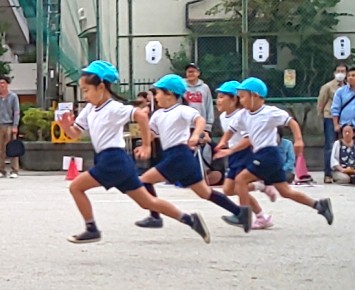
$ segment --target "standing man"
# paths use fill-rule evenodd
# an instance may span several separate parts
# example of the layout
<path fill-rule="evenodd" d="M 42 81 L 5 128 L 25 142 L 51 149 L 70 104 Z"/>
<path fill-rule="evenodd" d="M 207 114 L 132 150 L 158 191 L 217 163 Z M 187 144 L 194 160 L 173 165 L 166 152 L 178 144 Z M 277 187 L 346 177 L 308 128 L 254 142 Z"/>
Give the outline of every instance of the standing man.
<path fill-rule="evenodd" d="M 355 125 L 355 67 L 353 67 L 348 70 L 347 75 L 347 84 L 336 91 L 334 97 L 333 103 L 331 109 L 332 114 L 333 118 L 334 126 L 336 132 L 340 132 L 341 126 L 348 124 L 354 127 Z"/>
<path fill-rule="evenodd" d="M 5 178 L 7 175 L 5 168 L 6 150 L 6 145 L 12 138 L 12 137 L 17 135 L 20 116 L 19 101 L 18 96 L 13 92 L 9 91 L 8 86 L 10 83 L 10 78 L 6 76 L 0 76 L 0 177 Z M 9 176 L 11 178 L 17 178 L 19 169 L 19 161 L 18 157 L 11 159 L 11 166 L 12 170 Z"/>
<path fill-rule="evenodd" d="M 347 70 L 347 66 L 344 64 L 340 64 L 335 68 L 334 75 L 334 79 L 321 87 L 320 92 L 318 98 L 318 105 L 317 103 L 318 114 L 323 117 L 324 131 L 325 142 L 324 147 L 324 183 L 332 183 L 332 172 L 330 164 L 330 160 L 332 148 L 334 142 L 336 137 L 331 110 L 334 95 L 337 89 L 345 85 L 345 81 Z"/>
<path fill-rule="evenodd" d="M 187 91 L 184 96 L 185 100 L 188 102 L 189 106 L 194 108 L 198 110 L 201 115 L 206 121 L 206 126 L 205 130 L 211 135 L 212 125 L 214 121 L 214 111 L 212 95 L 209 87 L 200 78 L 200 70 L 198 66 L 193 63 L 189 63 L 185 68 L 186 79 L 187 85 Z"/>

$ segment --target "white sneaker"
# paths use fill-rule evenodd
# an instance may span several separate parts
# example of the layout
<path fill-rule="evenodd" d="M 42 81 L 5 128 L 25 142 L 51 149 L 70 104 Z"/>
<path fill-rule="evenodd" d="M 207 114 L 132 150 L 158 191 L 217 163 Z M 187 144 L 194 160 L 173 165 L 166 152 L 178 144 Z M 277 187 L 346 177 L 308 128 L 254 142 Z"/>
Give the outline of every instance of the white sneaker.
<path fill-rule="evenodd" d="M 10 172 L 9 178 L 16 179 L 14 178 L 18 178 L 18 174 L 14 172 L 12 172 L 11 174 Z"/>
<path fill-rule="evenodd" d="M 6 178 L 6 173 L 4 174 L 0 172 L 0 178 Z"/>

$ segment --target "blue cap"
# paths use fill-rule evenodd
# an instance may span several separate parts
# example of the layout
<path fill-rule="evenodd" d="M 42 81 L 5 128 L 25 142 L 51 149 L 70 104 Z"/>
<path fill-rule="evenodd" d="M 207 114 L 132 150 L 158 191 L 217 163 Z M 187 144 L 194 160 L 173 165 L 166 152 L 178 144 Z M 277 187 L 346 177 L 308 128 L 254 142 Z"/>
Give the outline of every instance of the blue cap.
<path fill-rule="evenodd" d="M 119 79 L 119 75 L 118 71 L 115 66 L 114 66 L 109 62 L 101 60 L 97 60 L 92 62 L 85 68 L 81 70 L 83 72 L 97 75 L 102 81 L 104 80 L 109 82 L 110 83 L 114 83 L 118 81 Z"/>
<path fill-rule="evenodd" d="M 259 95 L 260 97 L 265 98 L 266 98 L 268 93 L 268 89 L 266 85 L 263 81 L 259 79 L 254 77 L 251 77 L 246 79 L 236 88 L 240 91 L 241 90 L 251 91 L 249 92 L 251 92 Z"/>
<path fill-rule="evenodd" d="M 175 74 L 168 74 L 163 77 L 153 84 L 154 87 L 160 89 L 165 89 L 177 95 L 181 96 L 185 93 L 187 89 L 187 85 L 185 80 L 181 77 Z"/>
<path fill-rule="evenodd" d="M 237 93 L 237 87 L 241 84 L 237 81 L 228 81 L 224 83 L 218 88 L 215 90 L 219 93 L 223 93 L 232 95 L 236 95 Z"/>

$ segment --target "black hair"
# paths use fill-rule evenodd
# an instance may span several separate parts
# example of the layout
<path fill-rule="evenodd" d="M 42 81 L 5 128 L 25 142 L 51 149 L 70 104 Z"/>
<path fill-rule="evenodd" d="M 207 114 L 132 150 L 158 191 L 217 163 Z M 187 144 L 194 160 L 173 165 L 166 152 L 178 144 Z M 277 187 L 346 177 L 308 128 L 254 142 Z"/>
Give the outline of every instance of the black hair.
<path fill-rule="evenodd" d="M 161 90 L 166 94 L 171 94 L 175 96 L 177 100 L 178 99 L 181 98 L 183 106 L 184 105 L 189 105 L 189 104 L 184 97 L 174 93 L 166 89 L 160 88 L 160 90 Z"/>
<path fill-rule="evenodd" d="M 355 71 L 355 67 L 350 67 L 347 71 L 348 73 L 351 72 Z"/>
<path fill-rule="evenodd" d="M 0 75 L 0 80 L 4 80 L 7 84 L 10 84 L 11 82 L 11 78 L 7 76 L 3 75 Z"/>
<path fill-rule="evenodd" d="M 85 82 L 90 85 L 92 85 L 96 87 L 103 83 L 108 92 L 112 95 L 115 100 L 123 102 L 127 102 L 127 100 L 123 97 L 120 96 L 112 90 L 111 85 L 111 83 L 105 80 L 102 81 L 96 74 L 88 73 L 83 72 L 82 77 L 85 77 Z"/>
<path fill-rule="evenodd" d="M 144 97 L 142 98 L 147 99 L 148 95 L 148 93 L 146 92 L 139 92 L 137 95 L 137 97 Z"/>
<path fill-rule="evenodd" d="M 354 127 L 350 124 L 346 123 L 347 124 L 343 124 L 340 128 L 340 132 L 342 137 L 343 135 L 343 130 L 346 128 L 344 127 L 350 126 L 354 131 Z"/>
<path fill-rule="evenodd" d="M 157 92 L 158 91 L 154 88 L 151 88 L 147 91 L 149 91 L 154 95 L 152 96 L 156 96 Z"/>
<path fill-rule="evenodd" d="M 348 65 L 342 62 L 338 63 L 335 67 L 334 70 L 335 72 L 337 68 L 340 67 L 345 67 L 347 73 L 349 69 Z"/>

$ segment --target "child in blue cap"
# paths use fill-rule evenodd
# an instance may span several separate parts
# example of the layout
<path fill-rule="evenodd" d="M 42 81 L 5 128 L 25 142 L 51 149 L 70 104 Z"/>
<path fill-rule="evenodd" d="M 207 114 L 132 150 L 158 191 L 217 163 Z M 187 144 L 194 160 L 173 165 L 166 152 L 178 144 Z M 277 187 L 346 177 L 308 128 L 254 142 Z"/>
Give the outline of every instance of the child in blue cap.
<path fill-rule="evenodd" d="M 291 130 L 295 140 L 294 145 L 296 154 L 302 153 L 304 145 L 300 128 L 296 121 L 290 117 L 287 112 L 276 107 L 265 105 L 265 101 L 268 91 L 266 84 L 262 80 L 252 77 L 243 81 L 237 88 L 241 103 L 245 109 L 231 122 L 230 127 L 231 131 L 226 133 L 232 136 L 232 132 L 242 132 L 247 131 L 249 134 L 249 139 L 244 142 L 249 142 L 253 147 L 253 153 L 252 158 L 247 167 L 236 176 L 236 190 L 239 195 L 241 204 L 246 205 L 250 204 L 250 199 L 248 193 L 248 184 L 259 179 L 263 180 L 267 186 L 273 184 L 282 196 L 316 209 L 319 213 L 325 217 L 330 226 L 333 221 L 333 213 L 330 199 L 321 199 L 317 201 L 301 192 L 293 190 L 286 181 L 285 171 L 283 169 L 283 162 L 280 155 L 277 142 L 277 126 L 288 126 Z M 231 149 L 237 151 L 241 149 L 240 144 Z"/>
<path fill-rule="evenodd" d="M 60 120 L 61 125 L 67 135 L 73 138 L 78 138 L 84 130 L 89 130 L 95 152 L 94 167 L 78 176 L 70 185 L 70 191 L 85 222 L 86 228 L 83 233 L 69 237 L 69 241 L 75 243 L 86 243 L 100 241 L 101 233 L 98 229 L 94 220 L 91 204 L 85 192 L 92 188 L 103 186 L 107 189 L 114 187 L 125 193 L 142 207 L 156 211 L 189 225 L 208 243 L 210 239 L 208 230 L 201 216 L 197 213 L 189 214 L 183 213 L 170 203 L 152 196 L 147 191 L 138 177 L 132 158 L 125 153 L 125 142 L 123 136 L 124 125 L 132 119 L 140 125 L 143 146 L 136 148 L 134 153 L 137 158 L 146 159 L 150 157 L 151 152 L 148 116 L 142 110 L 115 101 L 111 98 L 112 94 L 111 84 L 119 80 L 118 71 L 113 65 L 105 61 L 94 61 L 86 68 L 82 70 L 82 75 L 79 82 L 84 98 L 88 103 L 76 119 L 68 113 L 64 114 Z"/>
<path fill-rule="evenodd" d="M 189 187 L 199 196 L 214 203 L 239 217 L 239 224 L 243 226 L 245 232 L 249 232 L 251 225 L 251 212 L 250 207 L 240 207 L 235 204 L 225 195 L 210 188 L 206 183 L 201 173 L 198 161 L 194 156 L 192 150 L 199 142 L 200 137 L 205 128 L 206 121 L 204 119 L 196 109 L 180 104 L 179 100 L 184 94 L 186 90 L 186 81 L 173 73 L 165 76 L 155 83 L 154 86 L 157 90 L 156 100 L 161 108 L 154 113 L 150 121 L 150 127 L 154 135 L 160 137 L 162 148 L 164 151 L 162 161 L 142 175 L 141 179 L 150 193 L 156 197 L 156 193 L 153 184 L 167 180 L 172 183 L 179 182 L 185 187 Z M 151 215 L 147 218 L 137 222 L 136 225 L 143 227 L 162 227 L 162 221 L 158 213 L 151 211 Z M 190 124 L 194 124 L 194 131 L 190 136 Z"/>
<path fill-rule="evenodd" d="M 220 120 L 221 126 L 224 132 L 229 131 L 229 125 L 243 109 L 237 94 L 237 87 L 241 84 L 236 81 L 229 81 L 222 84 L 217 90 L 217 108 L 220 113 Z M 229 196 L 233 196 L 239 194 L 235 190 L 235 178 L 247 165 L 251 161 L 252 149 L 249 143 L 248 146 L 240 151 L 235 152 L 229 156 L 227 155 L 229 150 L 220 150 L 214 155 L 217 158 L 228 156 L 228 162 L 228 168 L 226 174 L 226 178 L 224 182 L 223 189 L 224 193 Z M 270 215 L 265 214 L 257 200 L 251 195 L 249 195 L 250 203 L 252 209 L 256 216 L 256 220 L 253 222 L 252 229 L 264 229 L 273 226 Z M 232 148 L 244 139 L 248 137 L 248 132 L 235 132 L 229 141 L 224 141 L 222 137 L 217 148 L 225 147 Z M 259 190 L 263 191 L 269 195 L 272 201 L 275 201 L 276 197 L 276 189 L 272 186 L 266 186 L 261 182 L 255 182 L 250 184 L 249 185 L 249 191 Z M 233 215 L 231 216 L 223 216 L 222 219 L 230 224 L 238 224 L 238 218 Z"/>

